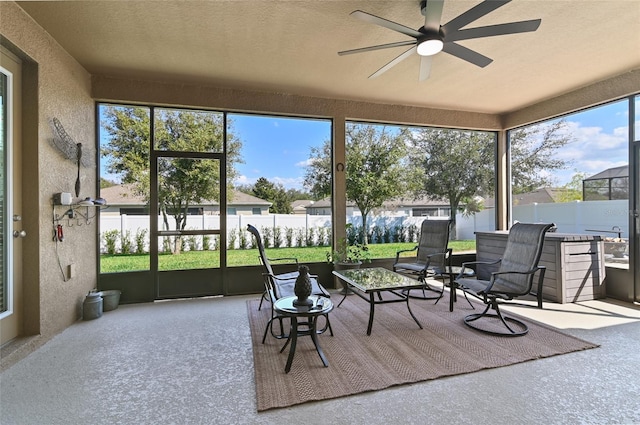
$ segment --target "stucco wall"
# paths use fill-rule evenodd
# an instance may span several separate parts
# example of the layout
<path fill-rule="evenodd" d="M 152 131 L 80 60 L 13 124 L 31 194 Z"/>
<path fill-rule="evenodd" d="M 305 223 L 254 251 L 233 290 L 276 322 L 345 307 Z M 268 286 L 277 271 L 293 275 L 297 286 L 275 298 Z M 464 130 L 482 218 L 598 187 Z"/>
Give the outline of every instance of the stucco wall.
<path fill-rule="evenodd" d="M 359 120 L 455 128 L 471 128 L 485 130 L 499 130 L 501 123 L 498 115 L 418 107 L 332 99 L 286 94 L 224 88 L 196 84 L 147 81 L 106 76 L 94 75 L 92 79 L 92 95 L 97 100 L 184 106 L 241 111 L 245 111 L 304 116 L 334 118 L 334 128 L 339 120 Z"/>
<path fill-rule="evenodd" d="M 73 192 L 77 170 L 74 162 L 64 158 L 50 145 L 54 132 L 50 122 L 56 116 L 75 141 L 90 149 L 93 167 L 81 169 L 82 196 L 95 197 L 96 190 L 95 167 L 95 130 L 94 103 L 90 95 L 90 75 L 45 32 L 14 3 L 0 1 L 0 33 L 2 45 L 23 60 L 23 138 L 22 143 L 23 165 L 23 209 L 24 227 L 28 234 L 24 241 L 25 335 L 41 334 L 39 340 L 46 340 L 79 319 L 83 299 L 87 292 L 96 286 L 97 272 L 95 249 L 96 243 L 96 223 L 80 225 L 61 220 L 65 233 L 65 241 L 57 245 L 53 242 L 52 195 L 57 192 Z M 58 256 L 64 269 L 69 264 L 75 264 L 75 277 L 65 281 L 58 262 Z"/>
<path fill-rule="evenodd" d="M 636 69 L 581 88 L 555 97 L 508 114 L 502 116 L 502 127 L 508 129 L 567 114 L 598 105 L 613 100 L 636 94 L 640 88 L 640 69 Z"/>

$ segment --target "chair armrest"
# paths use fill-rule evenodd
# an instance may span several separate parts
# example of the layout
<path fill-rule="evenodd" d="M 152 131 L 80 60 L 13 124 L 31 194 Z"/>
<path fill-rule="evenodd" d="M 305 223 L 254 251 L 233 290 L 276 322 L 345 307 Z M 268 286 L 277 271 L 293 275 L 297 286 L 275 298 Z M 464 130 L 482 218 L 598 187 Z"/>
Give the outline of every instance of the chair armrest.
<path fill-rule="evenodd" d="M 438 256 L 443 256 L 445 259 L 449 257 L 451 253 L 451 249 L 446 250 L 448 251 L 443 252 L 439 252 L 427 255 L 427 258 L 431 259 L 430 258 Z"/>
<path fill-rule="evenodd" d="M 292 257 L 290 258 L 267 258 L 268 261 L 285 261 L 295 262 L 297 266 L 298 262 L 297 258 Z"/>
<path fill-rule="evenodd" d="M 398 263 L 399 261 L 400 254 L 403 253 L 416 251 L 418 248 L 418 246 L 413 247 L 415 248 L 405 250 L 401 250 L 396 252 L 396 259 L 395 263 Z"/>
<path fill-rule="evenodd" d="M 472 267 L 468 266 L 475 265 L 494 265 L 499 263 L 503 260 L 501 259 L 497 259 L 499 260 L 491 261 L 479 261 L 467 262 L 463 262 L 460 274 L 455 278 L 458 279 L 464 278 L 465 273 L 465 269 L 469 268 L 475 271 Z"/>
<path fill-rule="evenodd" d="M 277 281 L 287 281 L 294 280 L 294 282 L 297 278 L 297 271 L 293 271 L 295 272 L 291 272 L 283 274 L 277 275 L 268 273 L 264 273 L 269 276 L 273 279 Z"/>
<path fill-rule="evenodd" d="M 445 264 L 447 259 L 450 259 L 451 250 L 449 248 L 447 251 L 443 252 L 439 252 L 427 255 L 427 261 L 425 265 L 425 269 L 429 268 L 431 266 L 431 262 L 432 258 L 437 257 L 443 257 L 443 264 Z"/>
<path fill-rule="evenodd" d="M 276 275 L 269 273 L 262 273 L 266 280 L 268 278 L 273 279 L 273 281 L 275 286 L 279 286 L 277 282 L 284 282 L 293 283 L 297 280 L 298 272 L 292 272 L 287 274 L 291 276 L 283 277 L 280 275 Z M 318 280 L 318 275 L 309 275 L 310 278 L 314 279 L 316 284 L 317 284 L 317 288 L 324 297 L 330 298 L 330 293 Z M 273 288 L 276 292 L 277 298 L 283 295 L 278 293 L 277 294 L 278 288 Z M 317 292 L 314 294 L 319 295 Z"/>
<path fill-rule="evenodd" d="M 491 277 L 488 285 L 483 292 L 486 293 L 490 292 L 495 282 L 496 277 L 502 275 L 514 274 L 521 275 L 525 275 L 534 274 L 542 269 L 546 269 L 546 267 L 536 266 L 535 268 L 525 271 L 508 271 L 510 270 L 505 271 L 493 272 L 491 273 Z M 529 291 L 532 289 L 530 287 Z"/>
<path fill-rule="evenodd" d="M 536 272 L 541 268 L 537 266 L 536 267 L 530 270 L 524 271 L 508 271 L 510 270 L 496 272 L 492 272 L 492 278 L 495 279 L 495 276 L 507 274 L 518 274 L 523 275 L 532 274 Z"/>

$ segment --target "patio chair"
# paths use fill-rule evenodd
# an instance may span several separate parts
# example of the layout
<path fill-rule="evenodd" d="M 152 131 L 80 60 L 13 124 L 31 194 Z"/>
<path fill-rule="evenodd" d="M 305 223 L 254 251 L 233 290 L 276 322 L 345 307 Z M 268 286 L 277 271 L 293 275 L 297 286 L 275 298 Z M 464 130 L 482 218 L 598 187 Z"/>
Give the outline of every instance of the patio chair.
<path fill-rule="evenodd" d="M 538 265 L 541 256 L 545 233 L 553 228 L 554 224 L 540 224 L 516 223 L 510 229 L 503 257 L 495 262 L 467 262 L 462 264 L 462 271 L 454 281 L 456 287 L 469 294 L 480 299 L 487 305 L 483 312 L 469 315 L 464 318 L 465 324 L 480 331 L 494 335 L 515 336 L 525 335 L 528 331 L 527 324 L 515 318 L 504 316 L 500 310 L 499 306 L 502 302 L 526 295 L 531 292 L 535 275 L 538 275 L 537 289 L 538 305 L 541 309 L 542 286 L 546 267 Z M 473 266 L 478 270 L 492 264 L 500 265 L 498 270 L 486 276 L 478 272 L 476 279 L 463 276 L 466 268 Z M 489 320 L 497 318 L 501 321 Z"/>
<path fill-rule="evenodd" d="M 452 251 L 448 246 L 449 235 L 452 220 L 423 220 L 421 227 L 419 243 L 413 249 L 397 251 L 393 271 L 414 277 L 423 284 L 421 295 L 415 295 L 410 297 L 424 299 L 436 299 L 436 304 L 444 293 L 445 280 L 452 275 L 446 271 L 451 267 L 450 261 Z M 435 289 L 428 285 L 426 278 L 442 278 L 443 286 L 441 290 Z M 404 253 L 416 251 L 415 257 L 400 257 Z M 437 296 L 427 295 L 426 291 L 438 292 Z"/>
<path fill-rule="evenodd" d="M 260 261 L 264 269 L 262 275 L 265 289 L 261 298 L 258 309 L 261 309 L 263 301 L 266 300 L 272 304 L 277 300 L 284 297 L 295 296 L 294 289 L 296 280 L 299 274 L 298 269 L 298 262 L 296 258 L 285 258 L 269 259 L 266 254 L 262 240 L 259 231 L 253 226 L 248 224 L 247 229 L 254 237 L 258 248 Z M 284 332 L 282 322 L 283 318 L 274 314 L 272 307 L 272 316 L 267 325 L 262 342 L 264 343 L 267 334 L 271 329 L 271 333 L 276 339 L 289 337 Z M 280 274 L 275 274 L 271 265 L 271 261 L 289 261 L 291 264 L 295 264 L 296 271 Z M 317 275 L 310 275 L 312 290 L 311 295 L 318 295 L 330 298 L 330 293 L 318 282 Z M 329 329 L 333 335 L 330 325 L 328 315 L 326 315 L 326 326 L 317 332 L 322 333 Z M 280 333 L 276 334 L 273 330 L 273 323 L 276 319 L 279 323 L 280 327 Z"/>

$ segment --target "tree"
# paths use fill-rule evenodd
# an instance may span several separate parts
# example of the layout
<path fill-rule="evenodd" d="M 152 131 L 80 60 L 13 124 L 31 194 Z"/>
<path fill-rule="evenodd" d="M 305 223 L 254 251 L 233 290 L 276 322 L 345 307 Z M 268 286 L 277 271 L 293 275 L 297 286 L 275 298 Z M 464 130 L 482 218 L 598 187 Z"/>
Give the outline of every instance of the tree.
<path fill-rule="evenodd" d="M 588 177 L 588 174 L 584 172 L 580 172 L 576 171 L 572 177 L 570 182 L 566 183 L 562 188 L 564 189 L 558 197 L 557 202 L 564 202 L 579 201 L 583 200 L 583 190 L 582 183 L 584 179 Z"/>
<path fill-rule="evenodd" d="M 271 182 L 264 177 L 260 177 L 253 186 L 252 192 L 254 196 L 268 201 L 272 203 L 271 212 L 278 214 L 288 214 L 292 213 L 292 209 L 291 204 L 292 200 L 282 185 Z"/>
<path fill-rule="evenodd" d="M 346 127 L 346 191 L 347 199 L 353 201 L 362 214 L 363 244 L 367 246 L 367 217 L 373 210 L 382 206 L 383 202 L 404 194 L 406 185 L 405 140 L 406 129 L 392 130 L 385 126 L 349 123 Z M 305 185 L 317 199 L 331 194 L 331 150 L 330 141 L 326 141 L 321 148 L 311 148 L 312 160 L 305 173 Z"/>
<path fill-rule="evenodd" d="M 461 203 L 471 202 L 476 195 L 490 196 L 494 190 L 494 162 L 495 138 L 493 133 L 442 129 L 422 128 L 411 133 L 411 163 L 421 183 L 414 193 L 448 200 L 454 225 L 451 237 L 455 240 L 455 216 Z M 537 125 L 515 130 L 510 133 L 512 188 L 513 193 L 529 192 L 552 183 L 551 172 L 568 167 L 568 162 L 555 156 L 557 150 L 571 141 L 571 137 L 562 131 L 567 125 L 563 119 L 555 122 Z"/>
<path fill-rule="evenodd" d="M 131 183 L 137 195 L 142 196 L 148 203 L 150 199 L 150 116 L 148 108 L 136 107 L 105 107 L 104 112 L 104 120 L 102 124 L 110 138 L 101 151 L 101 156 L 107 159 L 107 171 L 120 175 L 122 183 Z M 174 217 L 176 229 L 181 230 L 185 229 L 189 207 L 207 202 L 220 201 L 220 184 L 224 184 L 221 180 L 219 163 L 216 159 L 176 157 L 166 158 L 162 157 L 157 160 L 158 198 L 159 209 L 162 214 L 165 229 L 169 229 L 168 216 Z M 185 152 L 220 153 L 224 151 L 224 139 L 223 118 L 221 114 L 201 111 L 157 109 L 154 121 L 154 137 L 155 149 Z M 228 121 L 226 162 L 227 182 L 233 181 L 236 174 L 235 165 L 240 161 L 241 142 L 233 135 L 232 123 Z M 172 253 L 179 253 L 181 248 L 181 237 L 175 237 Z"/>
<path fill-rule="evenodd" d="M 451 234 L 451 238 L 455 240 L 456 214 L 461 204 L 473 201 L 474 196 L 489 193 L 493 185 L 494 167 L 493 154 L 495 146 L 495 137 L 492 133 L 443 129 L 421 128 L 410 133 L 409 142 L 411 147 L 409 156 L 411 168 L 415 174 L 414 180 L 420 183 L 412 189 L 416 197 L 425 195 L 433 199 L 448 199 L 453 222 Z"/>
<path fill-rule="evenodd" d="M 110 187 L 117 185 L 117 183 L 102 177 L 100 177 L 100 188 L 102 189 Z"/>
<path fill-rule="evenodd" d="M 316 201 L 328 196 L 332 193 L 332 176 L 331 171 L 332 155 L 331 140 L 326 140 L 320 147 L 316 146 L 311 147 L 310 156 L 310 162 L 305 170 L 304 185 L 307 190 L 312 194 L 314 200 Z"/>
<path fill-rule="evenodd" d="M 558 150 L 573 140 L 571 136 L 564 131 L 567 125 L 565 119 L 533 125 L 515 130 L 509 133 L 511 156 L 512 193 L 527 193 L 543 187 L 551 187 L 556 183 L 551 175 L 553 171 L 565 169 L 570 165 L 570 161 L 560 158 L 555 155 Z"/>
<path fill-rule="evenodd" d="M 287 194 L 291 200 L 291 201 L 302 200 L 307 200 L 312 199 L 312 195 L 309 193 L 299 189 L 291 188 L 286 190 Z"/>

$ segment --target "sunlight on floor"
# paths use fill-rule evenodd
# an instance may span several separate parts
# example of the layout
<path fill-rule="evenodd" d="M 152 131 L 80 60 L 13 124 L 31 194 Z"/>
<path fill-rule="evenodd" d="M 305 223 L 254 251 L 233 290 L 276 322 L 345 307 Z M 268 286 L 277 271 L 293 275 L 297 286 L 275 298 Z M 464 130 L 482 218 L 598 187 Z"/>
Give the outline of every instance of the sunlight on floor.
<path fill-rule="evenodd" d="M 504 310 L 512 311 L 528 318 L 562 329 L 595 329 L 640 321 L 640 306 L 611 299 L 605 299 L 563 304 L 548 302 L 544 302 L 542 310 L 538 309 L 535 302 L 525 302 L 532 307 L 515 306 L 506 308 Z"/>
<path fill-rule="evenodd" d="M 562 304 L 553 302 L 543 302 L 543 309 L 538 309 L 536 300 L 532 296 L 524 300 L 517 300 L 518 305 L 502 305 L 501 310 L 512 312 L 533 320 L 561 329 L 595 329 L 635 322 L 640 322 L 640 305 L 621 301 L 609 298 Z M 469 308 L 465 301 L 462 292 L 458 290 L 458 300 L 454 308 Z M 430 286 L 438 290 L 442 287 L 440 282 L 428 279 Z M 446 287 L 443 301 L 448 302 L 449 298 L 448 288 Z"/>

